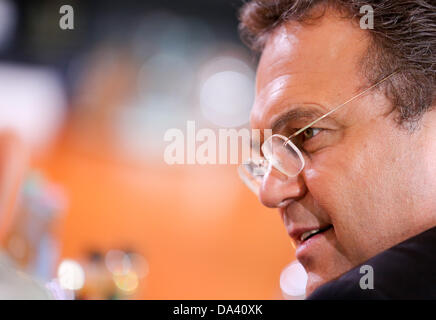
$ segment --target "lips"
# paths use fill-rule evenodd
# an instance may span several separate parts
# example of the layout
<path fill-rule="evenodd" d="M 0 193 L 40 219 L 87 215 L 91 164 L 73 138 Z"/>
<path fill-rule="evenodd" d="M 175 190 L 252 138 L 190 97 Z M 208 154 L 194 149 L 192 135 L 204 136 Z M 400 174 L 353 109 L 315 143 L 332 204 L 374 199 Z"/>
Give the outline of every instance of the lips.
<path fill-rule="evenodd" d="M 331 225 L 328 226 L 324 228 L 318 229 L 316 229 L 304 232 L 300 237 L 300 241 L 303 242 L 307 240 L 311 237 L 315 235 L 325 231 L 331 228 L 333 226 Z"/>
<path fill-rule="evenodd" d="M 294 240 L 297 244 L 299 244 L 303 243 L 312 237 L 316 235 L 324 232 L 334 227 L 331 224 L 330 225 L 322 226 L 323 227 L 301 228 L 292 230 L 289 234 Z"/>

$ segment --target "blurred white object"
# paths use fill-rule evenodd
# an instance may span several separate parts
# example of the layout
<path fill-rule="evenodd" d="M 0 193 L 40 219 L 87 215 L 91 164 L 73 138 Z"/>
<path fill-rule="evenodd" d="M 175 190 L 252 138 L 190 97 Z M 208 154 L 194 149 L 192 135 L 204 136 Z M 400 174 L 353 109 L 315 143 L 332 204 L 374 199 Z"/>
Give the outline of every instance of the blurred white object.
<path fill-rule="evenodd" d="M 200 105 L 204 117 L 214 124 L 223 127 L 238 127 L 244 125 L 248 122 L 250 111 L 252 107 L 254 94 L 254 71 L 243 61 L 233 57 L 227 57 L 223 56 L 213 59 L 204 66 L 200 76 L 203 82 L 199 94 Z"/>
<path fill-rule="evenodd" d="M 48 146 L 56 136 L 63 122 L 66 111 L 66 99 L 60 79 L 55 72 L 45 68 L 41 68 L 7 64 L 0 64 L 0 130 L 6 129 L 10 129 L 18 133 L 23 140 L 30 145 L 33 150 L 40 150 Z"/>
<path fill-rule="evenodd" d="M 73 260 L 69 259 L 64 259 L 60 264 L 58 268 L 58 280 L 62 289 L 69 290 L 78 290 L 82 288 L 84 284 L 85 280 L 85 273 L 81 265 L 77 262 Z"/>
<path fill-rule="evenodd" d="M 45 286 L 54 300 L 74 300 L 75 298 L 75 294 L 73 290 L 66 290 L 62 288 L 60 284 L 58 279 L 52 279 L 52 280 L 46 283 Z"/>
<path fill-rule="evenodd" d="M 305 294 L 307 281 L 308 277 L 306 272 L 304 268 L 298 261 L 294 261 L 285 267 L 281 274 L 280 279 L 280 285 L 283 295 L 286 300 L 301 300 L 305 298 Z"/>

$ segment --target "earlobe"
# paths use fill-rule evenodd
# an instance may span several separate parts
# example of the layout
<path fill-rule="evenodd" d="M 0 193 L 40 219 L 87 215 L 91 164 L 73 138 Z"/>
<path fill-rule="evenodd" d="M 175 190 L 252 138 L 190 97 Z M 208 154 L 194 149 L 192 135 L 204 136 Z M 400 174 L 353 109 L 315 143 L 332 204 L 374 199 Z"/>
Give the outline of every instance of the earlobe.
<path fill-rule="evenodd" d="M 24 175 L 27 157 L 23 143 L 16 135 L 10 132 L 0 132 L 0 227 L 2 226 L 5 216 L 11 212 L 15 203 L 19 188 Z"/>

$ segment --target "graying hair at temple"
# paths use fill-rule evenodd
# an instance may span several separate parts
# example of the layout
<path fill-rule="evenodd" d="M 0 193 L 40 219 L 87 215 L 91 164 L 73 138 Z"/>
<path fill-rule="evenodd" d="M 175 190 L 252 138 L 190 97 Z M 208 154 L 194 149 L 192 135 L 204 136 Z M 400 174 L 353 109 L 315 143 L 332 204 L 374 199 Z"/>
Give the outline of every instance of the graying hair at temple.
<path fill-rule="evenodd" d="M 424 113 L 435 107 L 436 90 L 436 2 L 432 0 L 397 0 L 393 1 L 363 0 L 254 0 L 246 3 L 240 11 L 240 32 L 244 42 L 256 51 L 261 52 L 270 33 L 278 26 L 289 21 L 298 21 L 304 23 L 316 23 L 317 19 L 322 17 L 326 8 L 333 8 L 346 18 L 353 19 L 357 21 L 365 14 L 360 12 L 361 6 L 370 5 L 374 10 L 374 29 L 365 31 L 370 32 L 372 43 L 362 60 L 360 72 L 370 83 L 374 83 L 395 70 L 401 71 L 383 86 L 384 92 L 392 103 L 392 111 L 397 111 L 397 123 L 412 130 L 419 125 L 419 121 Z"/>

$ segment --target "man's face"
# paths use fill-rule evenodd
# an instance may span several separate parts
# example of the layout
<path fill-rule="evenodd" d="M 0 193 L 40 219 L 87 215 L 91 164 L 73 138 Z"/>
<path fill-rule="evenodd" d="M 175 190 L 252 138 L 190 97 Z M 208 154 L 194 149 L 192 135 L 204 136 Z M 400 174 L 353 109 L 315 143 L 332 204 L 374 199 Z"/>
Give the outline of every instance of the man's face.
<path fill-rule="evenodd" d="M 308 273 L 307 295 L 326 282 L 335 278 L 381 251 L 430 227 L 427 217 L 436 206 L 430 191 L 436 189 L 434 155 L 429 154 L 431 138 L 424 119 L 424 128 L 412 134 L 396 126 L 389 101 L 380 90 L 374 89 L 316 124 L 313 129 L 303 133 L 306 166 L 297 178 L 286 178 L 274 169 L 264 178 L 259 197 L 265 206 L 278 208 L 288 232 L 297 246 L 296 256 Z M 327 13 L 318 23 L 307 26 L 293 21 L 277 28 L 269 38 L 262 55 L 257 74 L 256 97 L 251 116 L 251 127 L 259 129 L 273 129 L 273 133 L 278 133 L 287 136 L 370 86 L 359 72 L 360 60 L 367 50 L 369 43 L 368 35 L 351 21 L 337 18 L 333 13 Z M 303 232 L 331 227 L 304 241 L 300 240 Z"/>

